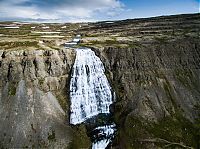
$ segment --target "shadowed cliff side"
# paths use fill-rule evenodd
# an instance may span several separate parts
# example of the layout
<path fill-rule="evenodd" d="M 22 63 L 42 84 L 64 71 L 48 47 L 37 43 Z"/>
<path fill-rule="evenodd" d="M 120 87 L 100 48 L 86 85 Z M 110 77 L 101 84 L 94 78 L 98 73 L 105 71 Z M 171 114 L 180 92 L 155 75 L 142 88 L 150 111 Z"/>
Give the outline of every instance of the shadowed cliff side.
<path fill-rule="evenodd" d="M 117 135 L 112 145 L 116 148 L 124 149 L 153 148 L 200 148 L 200 128 L 199 124 L 200 120 L 200 55 L 199 34 L 200 14 L 188 14 L 184 15 L 165 16 L 152 18 L 138 19 L 117 21 L 112 23 L 101 22 L 92 24 L 87 28 L 83 28 L 80 30 L 85 37 L 82 41 L 82 45 L 89 45 L 101 59 L 104 64 L 107 71 L 107 75 L 116 93 L 116 103 L 111 106 L 111 110 L 114 114 L 114 118 L 118 128 Z"/>
<path fill-rule="evenodd" d="M 108 76 L 117 96 L 117 100 L 112 109 L 114 113 L 115 122 L 118 124 L 118 132 L 115 141 L 116 148 L 155 148 L 155 146 L 166 147 L 176 147 L 183 148 L 189 146 L 195 148 L 199 148 L 199 128 L 197 120 L 199 118 L 198 111 L 200 100 L 200 52 L 198 38 L 182 38 L 172 42 L 155 42 L 147 44 L 138 44 L 134 47 L 124 48 L 109 47 L 98 49 L 99 50 L 94 49 L 104 63 L 107 70 L 107 76 Z"/>

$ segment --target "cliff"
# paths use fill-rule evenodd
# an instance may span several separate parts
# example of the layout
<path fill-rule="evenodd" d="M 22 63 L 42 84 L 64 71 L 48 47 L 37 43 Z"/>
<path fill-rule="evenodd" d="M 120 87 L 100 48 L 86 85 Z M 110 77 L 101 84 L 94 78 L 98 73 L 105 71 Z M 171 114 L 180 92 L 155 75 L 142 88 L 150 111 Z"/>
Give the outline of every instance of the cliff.
<path fill-rule="evenodd" d="M 109 25 L 105 22 L 91 23 L 84 27 L 74 30 L 84 36 L 80 45 L 89 46 L 99 56 L 106 69 L 106 74 L 109 80 L 113 90 L 116 94 L 116 101 L 110 108 L 115 122 L 117 126 L 117 130 L 115 138 L 112 144 L 112 148 L 130 149 L 147 148 L 200 148 L 200 128 L 199 124 L 200 120 L 200 56 L 199 33 L 199 14 L 185 15 L 144 19 L 117 21 Z M 3 45 L 0 50 L 0 148 L 88 148 L 91 144 L 86 132 L 84 125 L 74 126 L 69 125 L 69 85 L 71 70 L 75 57 L 75 53 L 74 49 L 59 47 L 61 49 L 50 47 L 38 50 L 34 45 L 30 45 L 35 48 L 20 47 L 8 49 L 7 45 Z"/>
<path fill-rule="evenodd" d="M 118 125 L 117 137 L 115 141 L 117 147 L 124 148 L 155 148 L 155 146 L 163 147 L 167 145 L 181 147 L 181 144 L 197 148 L 199 137 L 199 120 L 198 110 L 200 99 L 200 66 L 199 59 L 200 55 L 199 50 L 199 44 L 198 40 L 186 38 L 167 43 L 163 43 L 141 44 L 134 48 L 124 48 L 124 49 L 112 47 L 96 50 L 101 59 L 104 63 L 107 69 L 107 75 L 117 96 L 117 102 L 113 105 L 112 109 L 115 121 Z M 172 144 L 174 143 L 181 143 L 178 145 Z"/>
<path fill-rule="evenodd" d="M 106 35 L 98 39 L 95 37 L 90 37 L 90 31 L 82 30 L 86 35 L 85 42 L 91 46 L 96 53 L 101 59 L 105 65 L 107 71 L 107 75 L 117 96 L 117 100 L 111 108 L 114 115 L 114 119 L 117 126 L 117 132 L 115 140 L 113 144 L 114 148 L 158 148 L 156 147 L 167 148 L 200 148 L 200 128 L 199 124 L 200 120 L 200 61 L 199 28 L 199 13 L 192 15 L 184 15 L 143 19 L 128 20 L 115 22 L 112 24 L 106 24 L 100 23 L 94 27 L 93 34 L 99 36 Z"/>
<path fill-rule="evenodd" d="M 70 71 L 76 54 L 71 49 L 58 51 L 56 50 L 36 50 L 28 51 L 24 50 L 16 51 L 0 51 L 1 58 L 0 59 L 0 118 L 0 146 L 4 148 L 56 148 L 64 148 L 69 147 L 69 143 L 71 143 L 75 135 L 77 140 L 81 134 L 76 133 L 69 125 L 69 117 L 68 113 L 69 103 L 69 96 L 68 98 L 69 88 Z"/>

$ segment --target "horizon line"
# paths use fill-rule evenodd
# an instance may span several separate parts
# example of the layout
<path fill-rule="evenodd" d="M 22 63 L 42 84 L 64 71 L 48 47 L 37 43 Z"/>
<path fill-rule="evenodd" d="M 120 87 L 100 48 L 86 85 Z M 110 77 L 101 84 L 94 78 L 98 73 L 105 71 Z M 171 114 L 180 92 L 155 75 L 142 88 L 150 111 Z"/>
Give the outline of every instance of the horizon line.
<path fill-rule="evenodd" d="M 68 23 L 72 24 L 85 23 L 91 23 L 106 22 L 114 22 L 121 21 L 130 20 L 145 19 L 157 18 L 162 17 L 178 16 L 185 15 L 196 15 L 200 14 L 200 12 L 190 12 L 192 13 L 188 12 L 190 13 L 182 13 L 161 15 L 152 16 L 142 17 L 128 18 L 122 19 L 110 20 L 112 19 L 108 20 L 100 20 L 92 21 L 72 22 L 74 21 L 69 22 L 65 21 L 67 22 L 52 22 L 48 19 L 40 19 L 43 20 L 49 20 L 49 22 L 47 21 L 48 22 L 43 21 L 45 22 L 41 21 L 35 21 L 37 20 L 41 20 L 39 19 L 35 19 L 34 21 L 34 19 L 30 21 L 20 20 L 0 20 L 0 23 L 10 22 L 15 23 L 13 22 L 21 23 L 25 23 L 40 24 L 44 23 L 45 24 L 52 24 L 50 23 L 57 24 L 64 24 Z M 59 19 L 55 19 L 53 20 L 57 20 Z"/>

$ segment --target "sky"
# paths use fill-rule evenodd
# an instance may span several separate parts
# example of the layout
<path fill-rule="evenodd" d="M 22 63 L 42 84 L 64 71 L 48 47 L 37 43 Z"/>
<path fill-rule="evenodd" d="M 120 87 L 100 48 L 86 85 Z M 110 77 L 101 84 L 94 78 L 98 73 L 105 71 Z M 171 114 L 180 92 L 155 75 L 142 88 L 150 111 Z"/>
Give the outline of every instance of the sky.
<path fill-rule="evenodd" d="M 9 21 L 48 22 L 89 22 L 94 21 L 113 20 L 117 20 L 139 18 L 143 18 L 157 16 L 169 15 L 178 14 L 195 13 L 199 13 L 199 0 L 0 0 L 0 21 Z"/>

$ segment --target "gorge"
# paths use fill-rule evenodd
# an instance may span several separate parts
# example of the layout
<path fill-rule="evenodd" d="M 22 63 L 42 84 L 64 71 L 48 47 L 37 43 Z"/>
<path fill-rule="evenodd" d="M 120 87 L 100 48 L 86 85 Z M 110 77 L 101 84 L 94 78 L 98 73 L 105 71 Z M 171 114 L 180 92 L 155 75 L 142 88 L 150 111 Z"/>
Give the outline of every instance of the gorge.
<path fill-rule="evenodd" d="M 166 16 L 150 18 L 121 20 L 110 23 L 102 22 L 74 24 L 65 24 L 66 28 L 61 28 L 64 24 L 45 24 L 50 27 L 44 31 L 53 32 L 63 37 L 58 39 L 36 34 L 32 31 L 42 32 L 44 24 L 25 24 L 19 28 L 11 29 L 0 28 L 0 144 L 0 148 L 59 148 L 70 149 L 97 148 L 102 145 L 115 149 L 123 149 L 188 148 L 198 149 L 200 144 L 200 53 L 199 32 L 200 14 L 186 14 L 184 15 Z M 80 43 L 66 48 L 65 43 L 72 41 L 77 34 L 81 35 Z M 75 100 L 79 96 L 81 100 Z M 35 26 L 31 31 L 31 26 Z M 91 102 L 92 107 L 88 106 Z"/>

